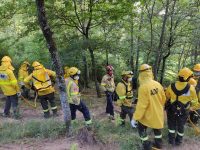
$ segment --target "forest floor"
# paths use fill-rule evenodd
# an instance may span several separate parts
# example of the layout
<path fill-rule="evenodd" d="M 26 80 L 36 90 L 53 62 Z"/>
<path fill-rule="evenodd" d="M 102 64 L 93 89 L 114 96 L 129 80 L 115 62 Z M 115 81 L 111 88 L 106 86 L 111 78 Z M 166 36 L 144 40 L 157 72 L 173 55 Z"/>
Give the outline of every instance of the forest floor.
<path fill-rule="evenodd" d="M 20 105 L 20 111 L 22 115 L 22 119 L 17 120 L 10 118 L 6 118 L 0 117 L 0 150 L 121 150 L 134 150 L 141 149 L 141 146 L 137 131 L 136 129 L 131 129 L 128 118 L 127 117 L 127 122 L 125 127 L 123 128 L 119 126 L 119 115 L 120 108 L 115 106 L 116 117 L 117 117 L 115 121 L 110 121 L 105 113 L 105 97 L 97 98 L 94 95 L 86 96 L 92 93 L 86 91 L 84 97 L 85 101 L 89 107 L 94 122 L 91 130 L 88 131 L 84 126 L 84 121 L 81 113 L 77 111 L 77 116 L 78 122 L 74 125 L 73 132 L 73 136 L 67 138 L 64 133 L 63 116 L 61 109 L 59 107 L 59 117 L 51 119 L 43 119 L 43 115 L 41 107 L 39 103 L 37 109 L 33 109 L 27 106 L 22 103 Z M 172 148 L 167 145 L 167 131 L 166 127 L 163 131 L 164 146 L 164 150 L 172 149 L 173 150 L 198 150 L 200 146 L 200 138 L 195 136 L 192 128 L 187 125 L 183 144 L 179 147 Z M 5 99 L 4 95 L 0 95 L 0 112 L 3 112 L 3 106 Z M 153 135 L 152 131 L 148 130 L 149 134 Z M 57 96 L 56 100 L 59 106 L 59 101 Z"/>

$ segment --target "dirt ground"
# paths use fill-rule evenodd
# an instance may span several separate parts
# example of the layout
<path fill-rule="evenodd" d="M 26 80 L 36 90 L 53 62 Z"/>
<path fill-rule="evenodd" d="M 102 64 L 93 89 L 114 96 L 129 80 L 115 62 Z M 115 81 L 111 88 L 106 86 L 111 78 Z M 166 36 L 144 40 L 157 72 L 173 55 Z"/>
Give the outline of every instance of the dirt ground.
<path fill-rule="evenodd" d="M 25 139 L 19 140 L 16 142 L 9 143 L 5 144 L 0 144 L 0 150 L 75 150 L 77 149 L 72 149 L 72 145 L 79 150 L 118 150 L 120 149 L 118 144 L 116 143 L 111 144 L 107 145 L 99 144 L 89 144 L 79 143 L 81 142 L 76 139 L 72 138 L 60 138 L 55 140 L 49 139 L 41 139 L 43 140 L 35 139 Z M 43 119 L 43 115 L 41 107 L 39 103 L 38 102 L 38 107 L 36 110 L 32 109 L 29 108 L 31 107 L 25 106 L 23 103 L 21 106 L 21 113 L 23 117 L 23 119 L 19 121 L 26 122 L 26 121 L 35 119 L 38 120 Z M 94 103 L 94 101 L 89 102 L 90 107 L 91 115 L 97 119 L 101 119 L 106 117 L 105 113 L 105 105 L 103 105 L 105 101 L 105 98 L 100 99 Z M 162 149 L 164 150 L 199 150 L 200 148 L 200 142 L 197 142 L 192 139 L 184 139 L 184 142 L 182 146 L 173 148 L 166 146 Z M 0 117 L 0 123 L 7 122 L 18 122 L 18 120 L 15 120 L 11 118 L 4 118 Z M 58 118 L 61 122 L 63 119 L 63 115 L 61 110 L 60 109 Z M 77 119 L 83 119 L 81 113 L 77 111 Z M 0 99 L 6 99 L 1 95 L 0 95 Z M 0 112 L 4 112 L 2 108 L 0 108 Z M 119 108 L 116 108 L 116 111 L 119 112 Z"/>

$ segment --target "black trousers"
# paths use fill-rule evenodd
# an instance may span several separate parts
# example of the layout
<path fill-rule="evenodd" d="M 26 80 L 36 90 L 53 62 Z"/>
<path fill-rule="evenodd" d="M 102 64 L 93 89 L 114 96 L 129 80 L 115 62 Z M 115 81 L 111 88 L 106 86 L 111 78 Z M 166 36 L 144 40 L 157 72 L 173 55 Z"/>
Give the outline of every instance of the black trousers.
<path fill-rule="evenodd" d="M 16 114 L 17 113 L 18 101 L 18 97 L 16 93 L 15 95 L 9 96 L 8 95 L 5 103 L 4 112 L 5 115 L 9 115 L 10 113 L 10 109 L 12 105 L 13 111 L 13 113 Z"/>
<path fill-rule="evenodd" d="M 23 97 L 28 99 L 29 97 L 30 90 L 24 86 L 21 87 L 22 93 L 22 95 Z"/>
<path fill-rule="evenodd" d="M 49 113 L 48 102 L 50 103 L 51 109 L 52 111 L 56 113 L 57 111 L 57 105 L 56 107 L 54 92 L 46 95 L 40 96 L 39 95 L 40 102 L 43 109 L 44 114 L 45 113 Z"/>
<path fill-rule="evenodd" d="M 77 119 L 76 118 L 76 111 L 78 110 L 83 114 L 85 121 L 87 121 L 91 120 L 90 113 L 88 108 L 82 100 L 81 100 L 79 105 L 71 104 L 70 104 L 71 118 L 73 120 Z"/>
<path fill-rule="evenodd" d="M 108 92 L 107 90 L 106 95 L 107 104 L 106 109 L 106 113 L 111 115 L 114 116 L 114 112 L 113 99 L 114 93 L 112 92 Z"/>
<path fill-rule="evenodd" d="M 184 134 L 184 127 L 185 125 L 189 114 L 188 111 L 183 112 L 182 115 L 175 115 L 175 112 L 171 109 L 169 108 L 167 111 L 167 120 L 169 133 L 168 134 L 168 139 L 170 144 L 175 144 L 173 143 L 180 144 L 182 143 L 182 141 Z M 177 132 L 177 136 L 176 134 Z"/>
<path fill-rule="evenodd" d="M 146 133 L 147 127 L 139 122 L 138 123 L 138 132 L 142 142 L 144 150 L 150 150 L 152 149 L 152 145 L 148 138 L 147 131 Z M 160 149 L 162 148 L 162 136 L 161 129 L 153 129 L 154 133 L 154 140 L 153 147 Z"/>
<path fill-rule="evenodd" d="M 133 115 L 134 111 L 133 107 L 130 107 L 122 105 L 121 108 L 120 118 L 123 120 L 122 124 L 125 123 L 126 116 L 128 115 L 131 122 Z"/>

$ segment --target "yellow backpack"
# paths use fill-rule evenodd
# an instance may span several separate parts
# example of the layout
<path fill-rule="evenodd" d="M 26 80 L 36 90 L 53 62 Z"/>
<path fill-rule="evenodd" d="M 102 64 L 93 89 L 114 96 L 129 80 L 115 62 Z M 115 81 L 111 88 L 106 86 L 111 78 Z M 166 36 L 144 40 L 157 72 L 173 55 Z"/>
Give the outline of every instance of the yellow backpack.
<path fill-rule="evenodd" d="M 42 91 L 46 90 L 53 85 L 52 84 L 52 83 L 50 78 L 46 70 L 45 69 L 45 68 L 37 70 L 34 71 L 32 76 L 33 80 L 33 84 L 37 91 Z"/>

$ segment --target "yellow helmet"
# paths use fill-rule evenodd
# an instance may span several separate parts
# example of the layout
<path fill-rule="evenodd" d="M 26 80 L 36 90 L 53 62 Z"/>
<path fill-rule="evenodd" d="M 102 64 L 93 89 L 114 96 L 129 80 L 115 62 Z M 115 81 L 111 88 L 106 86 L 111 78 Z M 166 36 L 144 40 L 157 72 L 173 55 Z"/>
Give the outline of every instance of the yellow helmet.
<path fill-rule="evenodd" d="M 133 76 L 133 72 L 131 71 L 123 71 L 121 75 L 122 76 L 126 76 L 131 78 Z"/>
<path fill-rule="evenodd" d="M 66 72 L 68 71 L 70 67 L 66 66 L 64 68 L 65 73 Z"/>
<path fill-rule="evenodd" d="M 79 69 L 75 67 L 70 67 L 72 68 L 69 68 L 68 72 L 70 76 L 77 75 L 75 74 L 80 74 L 81 73 Z"/>
<path fill-rule="evenodd" d="M 25 64 L 29 66 L 30 65 L 28 61 L 24 61 L 23 64 Z"/>
<path fill-rule="evenodd" d="M 151 70 L 152 68 L 150 65 L 146 64 L 142 64 L 140 67 L 139 71 L 141 72 L 144 71 Z"/>
<path fill-rule="evenodd" d="M 190 85 L 196 86 L 197 85 L 197 81 L 195 79 L 191 78 L 190 79 L 188 82 Z"/>
<path fill-rule="evenodd" d="M 10 62 L 11 64 L 12 61 L 10 57 L 9 56 L 5 56 L 0 60 L 3 62 Z"/>
<path fill-rule="evenodd" d="M 42 66 L 39 62 L 35 61 L 34 61 L 32 65 L 32 67 L 35 67 Z"/>
<path fill-rule="evenodd" d="M 186 68 L 181 69 L 178 74 L 179 77 L 184 77 L 182 78 L 186 81 L 191 77 L 193 76 L 193 72 L 188 68 L 184 67 Z"/>
<path fill-rule="evenodd" d="M 196 64 L 193 68 L 193 71 L 198 71 L 196 72 L 200 71 L 200 64 Z"/>

